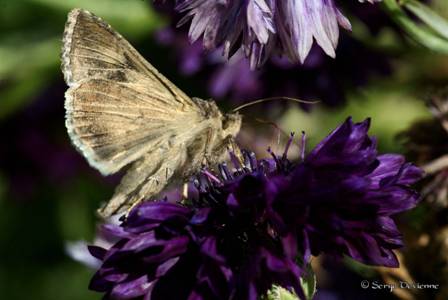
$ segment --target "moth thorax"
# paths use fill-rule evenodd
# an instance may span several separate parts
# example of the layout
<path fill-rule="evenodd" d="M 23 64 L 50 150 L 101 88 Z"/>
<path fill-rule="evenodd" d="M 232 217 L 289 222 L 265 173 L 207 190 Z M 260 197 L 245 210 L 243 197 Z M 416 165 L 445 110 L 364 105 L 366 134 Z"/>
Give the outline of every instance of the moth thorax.
<path fill-rule="evenodd" d="M 222 115 L 219 109 L 216 104 L 213 100 L 204 100 L 199 98 L 193 97 L 192 100 L 201 108 L 204 115 L 207 119 L 214 118 L 220 118 L 223 116 Z"/>
<path fill-rule="evenodd" d="M 223 135 L 226 136 L 231 136 L 235 137 L 238 133 L 240 130 L 242 122 L 242 116 L 237 113 L 229 113 L 231 114 L 226 114 L 222 117 L 222 121 Z"/>

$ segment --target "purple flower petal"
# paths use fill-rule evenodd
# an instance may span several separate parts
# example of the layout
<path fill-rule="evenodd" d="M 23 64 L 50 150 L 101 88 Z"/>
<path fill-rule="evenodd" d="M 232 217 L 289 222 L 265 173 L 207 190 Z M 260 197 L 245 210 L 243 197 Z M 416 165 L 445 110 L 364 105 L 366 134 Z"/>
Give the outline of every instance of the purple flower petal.
<path fill-rule="evenodd" d="M 151 286 L 151 282 L 148 282 L 146 275 L 136 279 L 128 282 L 115 285 L 111 292 L 111 299 L 134 299 L 147 293 Z"/>
<path fill-rule="evenodd" d="M 228 56 L 240 48 L 249 59 L 252 69 L 261 66 L 272 53 L 279 53 L 286 56 L 293 62 L 304 62 L 310 52 L 314 39 L 327 55 L 334 57 L 339 37 L 339 26 L 348 30 L 352 29 L 350 23 L 337 8 L 333 0 L 309 0 L 305 1 L 287 0 L 208 1 L 198 0 L 182 0 L 176 6 L 177 11 L 186 13 L 177 26 L 183 25 L 191 20 L 188 37 L 192 43 L 203 36 L 202 42 L 205 49 L 214 49 L 220 46 L 224 47 L 223 55 Z"/>

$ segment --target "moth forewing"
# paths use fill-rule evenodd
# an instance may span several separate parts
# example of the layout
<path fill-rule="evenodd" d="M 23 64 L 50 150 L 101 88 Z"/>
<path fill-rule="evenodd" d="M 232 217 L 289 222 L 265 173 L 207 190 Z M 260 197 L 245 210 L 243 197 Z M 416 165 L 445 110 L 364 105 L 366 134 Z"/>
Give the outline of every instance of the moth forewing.
<path fill-rule="evenodd" d="M 112 198 L 99 212 L 101 216 L 106 217 L 122 211 L 137 201 L 153 198 L 169 183 L 175 180 L 183 180 L 208 160 L 213 163 L 220 158 L 231 140 L 239 132 L 242 118 L 238 115 L 222 115 L 213 102 L 190 98 L 161 74 L 138 53 L 125 39 L 99 18 L 89 12 L 79 9 L 75 9 L 69 13 L 63 37 L 62 58 L 62 70 L 69 89 L 66 94 L 66 124 L 69 135 L 74 145 L 90 164 L 104 174 L 113 174 L 124 167 L 129 166 L 126 174 L 117 188 Z"/>

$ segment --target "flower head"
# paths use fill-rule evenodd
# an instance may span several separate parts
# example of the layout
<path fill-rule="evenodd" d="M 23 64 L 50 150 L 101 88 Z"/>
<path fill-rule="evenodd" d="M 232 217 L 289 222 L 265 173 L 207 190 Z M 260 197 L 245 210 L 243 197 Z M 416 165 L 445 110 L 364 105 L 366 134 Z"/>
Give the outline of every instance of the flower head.
<path fill-rule="evenodd" d="M 423 173 L 420 169 L 406 162 L 401 155 L 393 154 L 378 155 L 376 148 L 376 140 L 368 135 L 370 120 L 355 124 L 349 118 L 314 148 L 301 164 L 295 167 L 290 176 L 291 184 L 277 194 L 274 207 L 283 220 L 283 225 L 297 231 L 298 239 L 306 260 L 310 254 L 317 255 L 321 253 L 333 254 L 338 256 L 347 255 L 365 264 L 388 266 L 397 266 L 398 262 L 392 250 L 402 246 L 401 236 L 391 216 L 413 208 L 419 200 L 419 195 L 411 189 L 410 185 L 418 180 Z"/>
<path fill-rule="evenodd" d="M 306 1 L 284 0 L 279 1 L 275 0 L 222 1 L 214 0 L 209 1 L 195 0 L 182 0 L 177 2 L 176 11 L 187 13 L 178 25 L 182 25 L 191 19 L 189 38 L 192 43 L 202 36 L 204 48 L 210 50 L 222 46 L 224 56 L 228 57 L 232 55 L 240 48 L 249 59 L 252 69 L 261 66 L 271 54 L 275 53 L 286 56 L 293 62 L 304 62 L 310 51 L 314 40 L 322 48 L 327 55 L 334 57 L 339 37 L 339 26 L 347 30 L 351 30 L 350 22 L 343 15 L 335 4 L 334 0 L 310 0 Z"/>
<path fill-rule="evenodd" d="M 395 267 L 396 261 L 392 250 L 402 245 L 401 236 L 390 216 L 415 206 L 418 196 L 409 187 L 421 174 L 419 169 L 405 162 L 401 156 L 392 154 L 377 155 L 375 140 L 367 135 L 369 120 L 356 124 L 348 119 L 305 157 L 305 134 L 302 138 L 299 164 L 288 161 L 287 154 L 293 139 L 292 135 L 283 154 L 279 156 L 270 151 L 272 158 L 258 161 L 252 153 L 246 152 L 239 156 L 231 152 L 232 170 L 225 164 L 220 165 L 217 172 L 203 170 L 194 180 L 197 196 L 190 196 L 186 204 L 163 202 L 146 202 L 134 208 L 120 226 L 110 225 L 105 228 L 120 240 L 109 249 L 91 247 L 90 252 L 104 263 L 91 281 L 91 289 L 107 293 L 105 298 L 130 299 L 141 297 L 148 299 L 254 299 L 266 294 L 273 285 L 284 287 L 303 297 L 300 281 L 304 264 L 308 263 L 310 254 L 317 255 L 323 252 L 338 255 L 348 255 L 364 263 Z"/>
<path fill-rule="evenodd" d="M 194 180 L 198 196 L 187 206 L 181 204 L 162 201 L 158 202 L 146 202 L 136 207 L 123 222 L 121 226 L 107 225 L 104 229 L 121 239 L 108 250 L 97 247 L 90 247 L 91 254 L 103 261 L 102 266 L 91 281 L 90 289 L 107 293 L 105 298 L 118 299 L 134 299 L 140 297 L 147 299 L 255 299 L 266 294 L 274 283 L 292 290 L 299 295 L 303 295 L 300 284 L 301 271 L 295 261 L 295 257 L 289 248 L 294 248 L 296 244 L 287 244 L 270 228 L 268 198 L 264 196 L 269 192 L 269 178 L 281 168 L 266 161 L 258 161 L 250 154 L 246 152 L 244 166 L 235 161 L 238 168 L 233 172 L 225 165 L 220 165 L 220 175 L 215 175 L 206 170 Z"/>
<path fill-rule="evenodd" d="M 346 89 L 355 87 L 364 86 L 373 76 L 385 76 L 391 72 L 391 67 L 388 56 L 383 52 L 366 47 L 363 43 L 355 39 L 349 34 L 342 34 L 339 43 L 337 60 L 331 59 L 316 45 L 313 46 L 304 64 L 292 63 L 287 58 L 274 56 L 267 60 L 262 69 L 256 70 L 250 70 L 250 61 L 244 58 L 244 51 L 238 50 L 228 61 L 221 56 L 222 47 L 204 54 L 201 40 L 190 44 L 184 28 L 178 29 L 174 28 L 177 22 L 173 8 L 169 5 L 155 5 L 158 11 L 166 14 L 172 21 L 170 26 L 156 32 L 155 37 L 158 43 L 164 46 L 171 51 L 181 73 L 188 76 L 194 76 L 202 83 L 208 87 L 207 94 L 217 100 L 230 100 L 236 103 L 279 95 L 309 100 L 319 99 L 324 105 L 335 106 L 344 103 L 346 99 Z M 372 8 L 367 11 L 375 13 L 367 17 L 365 22 L 370 25 L 380 17 L 380 10 Z M 282 108 L 277 100 L 266 105 Z M 379 27 L 383 28 L 385 23 L 380 21 Z M 349 10 L 353 13 L 354 9 L 350 5 Z M 362 7 L 366 6 L 357 4 Z"/>

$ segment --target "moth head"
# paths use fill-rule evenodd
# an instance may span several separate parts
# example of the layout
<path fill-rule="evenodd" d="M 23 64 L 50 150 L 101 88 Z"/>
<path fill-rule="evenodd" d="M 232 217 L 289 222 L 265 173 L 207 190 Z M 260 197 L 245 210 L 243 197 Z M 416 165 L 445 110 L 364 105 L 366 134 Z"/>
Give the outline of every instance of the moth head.
<path fill-rule="evenodd" d="M 240 130 L 242 122 L 242 117 L 240 114 L 236 113 L 228 113 L 223 116 L 222 117 L 222 125 L 223 133 L 224 137 L 231 136 L 235 137 L 238 133 Z"/>
<path fill-rule="evenodd" d="M 215 121 L 221 120 L 221 124 L 222 132 L 223 137 L 233 136 L 234 137 L 237 135 L 241 128 L 242 118 L 240 114 L 236 112 L 229 113 L 223 114 L 218 107 L 213 99 L 205 100 L 199 98 L 193 97 L 192 99 L 197 105 L 201 107 L 205 118 L 210 119 L 217 120 Z M 219 126 L 219 123 L 216 124 Z"/>

